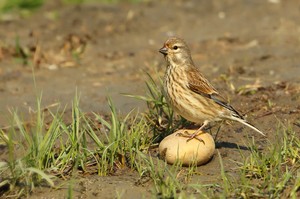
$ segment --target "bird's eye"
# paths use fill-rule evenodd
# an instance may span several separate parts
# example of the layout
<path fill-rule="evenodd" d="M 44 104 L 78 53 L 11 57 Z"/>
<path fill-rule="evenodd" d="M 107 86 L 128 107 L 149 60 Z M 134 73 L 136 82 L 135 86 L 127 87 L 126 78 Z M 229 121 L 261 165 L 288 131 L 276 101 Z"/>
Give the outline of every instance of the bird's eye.
<path fill-rule="evenodd" d="M 176 50 L 178 49 L 178 46 L 174 45 L 176 46 L 173 46 L 173 49 Z"/>

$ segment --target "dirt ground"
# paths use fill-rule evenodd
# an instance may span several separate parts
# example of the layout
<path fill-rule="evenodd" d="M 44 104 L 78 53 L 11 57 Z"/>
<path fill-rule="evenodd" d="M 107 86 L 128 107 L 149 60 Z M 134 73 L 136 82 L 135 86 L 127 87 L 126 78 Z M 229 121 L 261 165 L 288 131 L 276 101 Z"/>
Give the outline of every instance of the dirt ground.
<path fill-rule="evenodd" d="M 19 17 L 15 14 L 4 14 L 0 23 L 0 128 L 9 126 L 9 110 L 16 107 L 25 119 L 35 106 L 37 93 L 43 92 L 43 107 L 52 106 L 56 107 L 58 102 L 63 106 L 67 105 L 67 111 L 71 110 L 71 103 L 77 89 L 81 97 L 81 108 L 86 112 L 94 111 L 106 113 L 108 108 L 105 96 L 111 96 L 121 113 L 125 114 L 133 108 L 145 109 L 145 103 L 120 95 L 123 93 L 144 95 L 146 90 L 145 83 L 145 71 L 155 75 L 157 70 L 161 76 L 165 69 L 165 62 L 158 50 L 169 36 L 178 36 L 186 40 L 190 47 L 194 61 L 205 75 L 222 94 L 230 99 L 232 105 L 245 114 L 250 121 L 267 134 L 268 139 L 272 140 L 280 122 L 286 125 L 290 125 L 300 134 L 296 121 L 300 119 L 300 2 L 296 0 L 281 1 L 255 0 L 250 1 L 230 0 L 192 1 L 168 0 L 166 1 L 150 1 L 133 4 L 127 3 L 110 4 L 92 3 L 77 5 L 68 5 L 53 1 L 45 5 L 28 16 Z M 74 186 L 74 196 L 80 198 L 115 198 L 119 194 L 126 198 L 149 198 L 151 194 L 151 183 L 147 186 L 137 186 L 138 173 L 126 171 L 120 175 L 104 177 L 94 176 L 78 178 Z M 248 138 L 255 135 L 256 144 L 262 147 L 266 145 L 265 139 L 248 128 L 244 128 L 239 124 L 233 123 L 229 125 L 223 125 L 216 145 L 223 159 L 225 170 L 230 173 L 233 169 L 232 160 L 237 161 L 241 158 L 238 148 L 244 149 Z M 220 180 L 220 165 L 216 154 L 210 163 L 198 168 L 202 175 L 194 177 L 195 182 L 210 183 Z M 54 190 L 39 188 L 33 193 L 32 198 L 63 198 L 67 193 L 67 189 Z M 34 85 L 32 68 L 33 64 L 36 87 Z M 27 60 L 33 63 L 26 65 Z"/>

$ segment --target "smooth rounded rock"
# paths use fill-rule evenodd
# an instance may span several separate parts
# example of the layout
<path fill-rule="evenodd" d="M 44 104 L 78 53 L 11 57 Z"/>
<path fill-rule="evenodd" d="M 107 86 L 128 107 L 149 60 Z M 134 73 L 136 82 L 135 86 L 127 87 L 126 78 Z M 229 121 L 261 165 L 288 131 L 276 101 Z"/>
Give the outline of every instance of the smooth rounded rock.
<path fill-rule="evenodd" d="M 180 133 L 184 135 L 187 133 L 190 134 L 194 133 L 196 131 L 193 129 L 185 129 L 187 130 L 182 129 L 164 138 L 159 145 L 159 152 L 161 157 L 166 160 L 168 164 L 173 164 L 180 160 L 183 166 L 187 166 L 193 164 L 198 165 L 196 166 L 202 165 L 206 163 L 210 160 L 214 153 L 215 147 L 215 143 L 212 137 L 209 133 L 203 132 L 196 137 L 203 141 L 200 141 L 194 138 L 188 141 L 189 138 L 179 135 Z"/>

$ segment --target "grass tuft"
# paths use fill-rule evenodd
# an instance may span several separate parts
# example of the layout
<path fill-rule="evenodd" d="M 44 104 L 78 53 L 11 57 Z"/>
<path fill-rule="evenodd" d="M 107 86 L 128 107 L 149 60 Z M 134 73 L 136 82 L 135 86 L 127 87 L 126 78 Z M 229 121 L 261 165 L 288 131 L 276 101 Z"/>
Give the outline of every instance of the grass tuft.
<path fill-rule="evenodd" d="M 6 11 L 14 9 L 34 9 L 39 7 L 44 4 L 44 0 L 4 0 L 2 4 L 2 10 Z"/>
<path fill-rule="evenodd" d="M 126 96 L 145 101 L 149 110 L 143 114 L 147 121 L 150 125 L 151 132 L 154 134 L 155 142 L 159 142 L 166 136 L 172 133 L 177 129 L 183 126 L 186 126 L 189 122 L 183 118 L 179 116 L 175 115 L 173 110 L 168 104 L 163 94 L 163 90 L 162 88 L 163 82 L 161 78 L 158 78 L 158 84 L 150 74 L 146 73 L 148 79 L 146 82 L 147 92 L 147 96 L 142 96 L 127 94 L 123 94 Z"/>
<path fill-rule="evenodd" d="M 72 105 L 72 115 L 66 115 L 64 110 L 57 109 L 55 113 L 41 107 L 42 98 L 38 96 L 35 110 L 29 121 L 23 121 L 17 111 L 11 111 L 12 115 L 11 127 L 7 129 L 0 129 L 0 145 L 4 148 L 5 152 L 0 162 L 0 172 L 1 176 L 0 193 L 5 197 L 17 197 L 28 196 L 38 186 L 58 187 L 56 179 L 60 178 L 65 180 L 72 179 L 67 188 L 67 197 L 72 198 L 73 194 L 73 179 L 83 174 L 104 176 L 113 174 L 119 170 L 126 169 L 137 173 L 141 176 L 136 185 L 145 185 L 148 181 L 153 188 L 153 197 L 160 198 L 285 198 L 298 198 L 300 190 L 299 170 L 300 166 L 300 146 L 299 133 L 289 127 L 282 126 L 278 128 L 277 135 L 272 141 L 268 140 L 266 149 L 260 151 L 253 140 L 249 140 L 249 153 L 241 152 L 241 162 L 232 162 L 232 166 L 238 168 L 229 173 L 220 154 L 219 159 L 220 166 L 219 179 L 212 179 L 213 183 L 203 184 L 194 180 L 203 178 L 195 175 L 200 172 L 195 164 L 185 169 L 178 163 L 170 166 L 158 158 L 156 154 L 157 146 L 157 141 L 176 129 L 186 124 L 186 121 L 174 115 L 173 111 L 166 103 L 161 91 L 162 83 L 160 78 L 157 84 L 149 74 L 146 84 L 148 89 L 148 96 L 128 96 L 143 100 L 148 104 L 148 110 L 143 113 L 136 113 L 132 111 L 121 117 L 111 99 L 108 97 L 109 115 L 105 116 L 95 113 L 91 114 L 83 113 L 80 109 L 80 99 L 76 93 Z M 72 118 L 69 122 L 65 121 L 65 117 Z M 123 193 L 118 191 L 118 197 L 122 197 Z"/>

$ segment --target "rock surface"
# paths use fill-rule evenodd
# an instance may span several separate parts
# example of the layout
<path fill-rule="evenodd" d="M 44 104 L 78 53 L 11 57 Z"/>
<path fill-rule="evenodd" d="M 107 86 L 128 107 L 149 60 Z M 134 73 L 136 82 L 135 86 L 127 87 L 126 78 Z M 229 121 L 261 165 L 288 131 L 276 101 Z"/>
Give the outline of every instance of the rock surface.
<path fill-rule="evenodd" d="M 169 164 L 173 164 L 179 161 L 185 166 L 189 165 L 194 164 L 198 166 L 206 163 L 210 160 L 214 153 L 215 147 L 215 143 L 212 137 L 209 133 L 203 132 L 197 136 L 200 140 L 194 138 L 188 141 L 189 137 L 184 137 L 178 134 L 182 133 L 185 134 L 191 134 L 196 131 L 193 129 L 189 129 L 187 130 L 180 130 L 168 136 L 163 139 L 159 146 L 159 152 L 161 157 L 166 160 Z M 185 133 L 182 132 L 185 131 Z"/>

